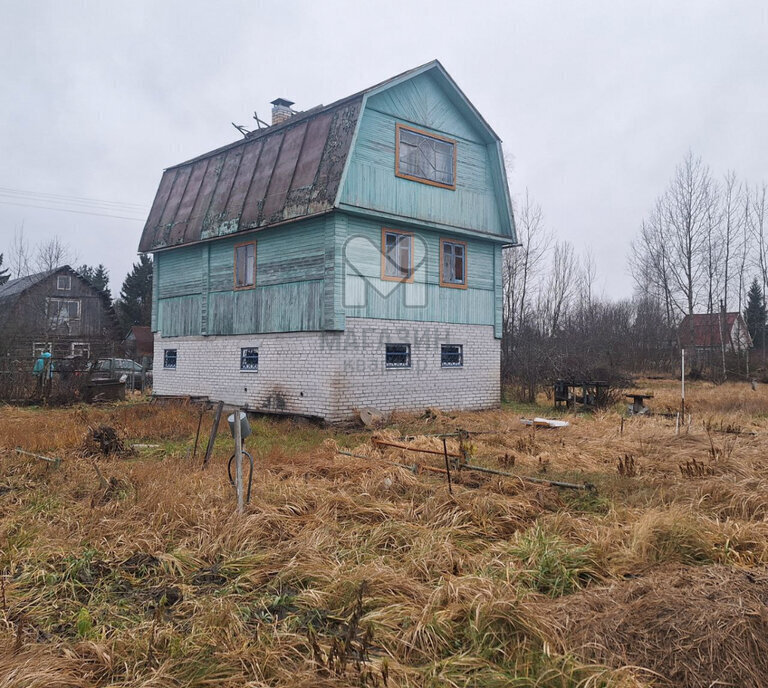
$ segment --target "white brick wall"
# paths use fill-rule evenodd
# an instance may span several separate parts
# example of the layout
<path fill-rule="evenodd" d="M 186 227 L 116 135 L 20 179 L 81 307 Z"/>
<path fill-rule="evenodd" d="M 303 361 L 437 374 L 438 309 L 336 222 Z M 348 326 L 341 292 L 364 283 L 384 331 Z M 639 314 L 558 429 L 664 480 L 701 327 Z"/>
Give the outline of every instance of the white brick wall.
<path fill-rule="evenodd" d="M 163 338 L 159 332 L 155 338 L 154 392 L 159 395 L 199 395 L 255 409 L 275 409 L 320 416 L 332 422 L 349 418 L 361 407 L 372 406 L 381 410 L 418 410 L 433 406 L 444 410 L 486 408 L 498 405 L 500 397 L 500 341 L 494 338 L 492 326 L 465 325 L 354 318 L 347 318 L 345 332 L 304 332 L 254 335 Z M 386 343 L 411 343 L 411 369 L 386 369 L 385 364 Z M 441 368 L 441 344 L 463 344 L 464 365 L 460 368 Z M 259 347 L 259 372 L 240 372 L 240 349 L 246 347 Z M 177 349 L 177 369 L 163 369 L 164 349 Z"/>

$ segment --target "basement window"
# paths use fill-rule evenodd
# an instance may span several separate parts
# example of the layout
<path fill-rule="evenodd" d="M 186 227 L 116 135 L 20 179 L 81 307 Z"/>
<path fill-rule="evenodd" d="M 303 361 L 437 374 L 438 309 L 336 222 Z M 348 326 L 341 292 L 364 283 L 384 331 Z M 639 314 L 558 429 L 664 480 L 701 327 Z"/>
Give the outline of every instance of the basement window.
<path fill-rule="evenodd" d="M 254 347 L 248 348 L 241 348 L 240 363 L 240 370 L 247 372 L 258 372 L 258 367 L 259 357 L 258 348 Z"/>
<path fill-rule="evenodd" d="M 235 289 L 245 289 L 255 287 L 256 257 L 256 242 L 242 243 L 235 246 L 234 267 L 234 271 Z"/>
<path fill-rule="evenodd" d="M 404 281 L 409 282 L 413 281 L 413 235 L 409 233 L 390 229 L 382 229 L 382 266 L 381 275 L 382 279 L 390 281 Z"/>
<path fill-rule="evenodd" d="M 176 369 L 177 365 L 177 349 L 164 349 L 163 367 L 166 369 Z"/>
<path fill-rule="evenodd" d="M 441 257 L 440 268 L 440 285 L 449 287 L 466 288 L 466 244 L 462 242 L 450 241 L 441 239 L 440 246 Z"/>
<path fill-rule="evenodd" d="M 71 275 L 58 275 L 57 278 L 57 290 L 71 290 Z"/>
<path fill-rule="evenodd" d="M 405 369 L 411 367 L 411 351 L 410 344 L 404 343 L 395 343 L 393 344 L 386 344 L 385 367 L 392 369 Z"/>
<path fill-rule="evenodd" d="M 456 141 L 408 127 L 401 124 L 396 124 L 396 176 L 444 188 L 455 190 L 456 150 Z"/>
<path fill-rule="evenodd" d="M 463 366 L 463 345 L 443 344 L 445 345 L 441 345 L 441 367 L 446 368 L 457 368 Z"/>

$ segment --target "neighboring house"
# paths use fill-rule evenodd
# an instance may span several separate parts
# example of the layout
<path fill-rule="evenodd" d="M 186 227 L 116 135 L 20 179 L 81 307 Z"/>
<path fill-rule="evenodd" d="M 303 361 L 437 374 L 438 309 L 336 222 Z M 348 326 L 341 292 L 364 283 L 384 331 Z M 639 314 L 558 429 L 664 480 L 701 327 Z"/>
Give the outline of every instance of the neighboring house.
<path fill-rule="evenodd" d="M 500 404 L 500 340 L 502 332 L 502 248 L 517 242 L 500 140 L 437 60 L 332 104 L 294 113 L 289 100 L 274 100 L 273 125 L 249 133 L 244 139 L 165 170 L 138 248 L 154 255 L 152 328 L 155 334 L 154 393 L 201 395 L 254 409 L 312 415 L 340 421 L 359 409 L 482 408 Z"/>
<path fill-rule="evenodd" d="M 716 350 L 721 351 L 724 343 L 727 352 L 747 350 L 753 346 L 746 322 L 740 313 L 731 312 L 729 313 L 713 313 L 686 315 L 679 327 L 678 334 L 681 347 L 687 349 L 694 349 L 701 352 Z"/>
<path fill-rule="evenodd" d="M 50 351 L 54 360 L 78 356 L 88 359 L 109 353 L 117 340 L 117 319 L 108 299 L 67 265 L 56 269 L 9 281 L 0 287 L 0 351 L 13 359 L 34 361 L 43 350 Z"/>
<path fill-rule="evenodd" d="M 123 341 L 125 352 L 131 359 L 142 363 L 146 368 L 150 368 L 153 359 L 154 351 L 154 337 L 150 326 L 133 325 Z"/>

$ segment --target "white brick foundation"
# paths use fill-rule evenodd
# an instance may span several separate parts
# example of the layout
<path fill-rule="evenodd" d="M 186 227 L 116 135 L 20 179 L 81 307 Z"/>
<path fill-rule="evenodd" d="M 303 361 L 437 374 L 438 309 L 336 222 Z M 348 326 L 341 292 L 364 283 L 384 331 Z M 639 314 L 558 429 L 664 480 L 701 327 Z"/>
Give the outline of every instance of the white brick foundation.
<path fill-rule="evenodd" d="M 163 338 L 159 332 L 155 336 L 154 393 L 158 395 L 198 395 L 258 410 L 276 410 L 323 417 L 331 422 L 351 418 L 357 409 L 368 406 L 383 410 L 418 410 L 433 406 L 445 410 L 497 407 L 500 397 L 500 341 L 494 338 L 492 326 L 465 325 L 353 318 L 347 318 L 345 332 L 305 332 L 253 335 Z M 386 343 L 411 343 L 411 369 L 386 369 L 385 364 Z M 464 365 L 460 368 L 441 368 L 441 344 L 463 344 Z M 259 347 L 259 372 L 240 371 L 240 349 L 247 347 Z M 177 349 L 177 368 L 168 370 L 163 367 L 164 349 Z"/>

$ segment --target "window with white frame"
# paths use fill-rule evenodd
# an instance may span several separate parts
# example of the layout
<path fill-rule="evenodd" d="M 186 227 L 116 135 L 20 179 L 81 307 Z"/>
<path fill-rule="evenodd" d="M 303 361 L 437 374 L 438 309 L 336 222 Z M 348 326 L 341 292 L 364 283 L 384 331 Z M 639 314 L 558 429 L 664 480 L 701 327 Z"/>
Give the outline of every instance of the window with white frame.
<path fill-rule="evenodd" d="M 70 299 L 49 298 L 48 303 L 48 316 L 51 326 L 55 327 L 59 325 L 65 324 L 71 321 L 80 319 L 81 305 L 80 300 Z"/>
<path fill-rule="evenodd" d="M 71 275 L 57 275 L 57 290 L 71 290 Z"/>
<path fill-rule="evenodd" d="M 51 344 L 44 342 L 33 342 L 33 356 L 36 358 L 40 356 L 44 351 L 51 351 Z"/>
<path fill-rule="evenodd" d="M 234 269 L 236 289 L 245 289 L 255 287 L 256 255 L 256 246 L 255 242 L 250 242 L 235 246 L 235 264 Z"/>
<path fill-rule="evenodd" d="M 386 368 L 395 369 L 411 368 L 411 348 L 409 343 L 393 343 L 391 344 L 386 344 L 385 361 Z"/>
<path fill-rule="evenodd" d="M 396 176 L 455 190 L 456 141 L 449 139 L 398 124 L 396 128 L 396 143 L 397 153 Z"/>
<path fill-rule="evenodd" d="M 449 344 L 443 344 L 441 347 L 441 367 L 448 368 L 457 368 L 463 366 L 463 345 Z"/>
<path fill-rule="evenodd" d="M 446 240 L 441 240 L 440 247 L 441 252 L 440 281 L 441 286 L 458 287 L 466 287 L 466 243 Z"/>
<path fill-rule="evenodd" d="M 164 349 L 163 367 L 167 369 L 175 369 L 177 366 L 177 349 Z"/>
<path fill-rule="evenodd" d="M 382 280 L 411 281 L 413 277 L 413 234 L 394 230 L 382 229 Z"/>
<path fill-rule="evenodd" d="M 81 357 L 87 359 L 90 357 L 90 346 L 88 343 L 76 342 L 71 343 L 71 355 L 77 357 Z"/>
<path fill-rule="evenodd" d="M 247 372 L 258 372 L 259 354 L 258 347 L 249 347 L 247 348 L 241 348 L 240 363 L 240 370 Z"/>

